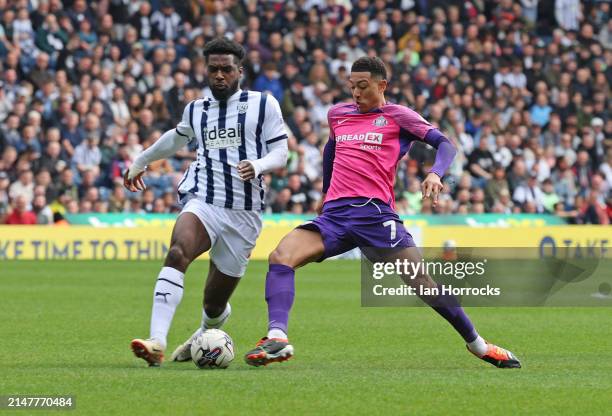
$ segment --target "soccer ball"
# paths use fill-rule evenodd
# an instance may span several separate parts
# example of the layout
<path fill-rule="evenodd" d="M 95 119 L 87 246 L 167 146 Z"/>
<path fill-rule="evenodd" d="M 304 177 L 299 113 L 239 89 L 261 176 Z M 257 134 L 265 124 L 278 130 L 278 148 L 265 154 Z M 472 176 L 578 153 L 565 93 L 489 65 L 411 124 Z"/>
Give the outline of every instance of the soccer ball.
<path fill-rule="evenodd" d="M 191 349 L 192 360 L 197 367 L 201 369 L 227 368 L 234 358 L 234 345 L 230 335 L 219 329 L 209 329 L 205 331 L 192 342 Z"/>

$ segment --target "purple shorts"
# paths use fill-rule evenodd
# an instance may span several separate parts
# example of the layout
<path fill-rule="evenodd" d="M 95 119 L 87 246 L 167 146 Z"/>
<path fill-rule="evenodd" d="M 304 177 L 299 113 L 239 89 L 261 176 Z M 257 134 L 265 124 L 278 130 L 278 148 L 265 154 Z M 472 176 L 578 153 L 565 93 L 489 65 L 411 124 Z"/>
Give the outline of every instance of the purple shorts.
<path fill-rule="evenodd" d="M 357 247 L 361 248 L 394 249 L 409 247 L 416 247 L 413 238 L 406 230 L 397 213 L 387 204 L 377 199 L 359 198 L 343 198 L 325 203 L 322 214 L 314 219 L 299 226 L 297 228 L 320 232 L 325 248 L 324 254 L 318 261 L 341 254 Z"/>

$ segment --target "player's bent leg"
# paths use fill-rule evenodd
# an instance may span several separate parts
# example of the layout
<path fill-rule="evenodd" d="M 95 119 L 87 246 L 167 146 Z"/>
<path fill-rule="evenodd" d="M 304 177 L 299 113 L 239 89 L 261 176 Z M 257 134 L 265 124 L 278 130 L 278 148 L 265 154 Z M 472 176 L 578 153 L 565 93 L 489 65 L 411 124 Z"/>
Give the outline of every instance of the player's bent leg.
<path fill-rule="evenodd" d="M 205 330 L 211 328 L 221 328 L 231 314 L 231 307 L 229 299 L 241 279 L 220 272 L 211 259 L 208 276 L 204 291 L 203 312 L 201 327 L 196 330 L 187 340 L 176 348 L 171 356 L 171 360 L 180 362 L 191 360 L 191 345 L 196 338 Z"/>
<path fill-rule="evenodd" d="M 237 277 L 226 274 L 220 271 L 211 259 L 207 281 L 205 285 L 204 292 L 202 328 L 206 329 L 213 328 L 217 329 L 222 327 L 231 314 L 231 308 L 229 300 L 240 281 L 241 277 Z"/>
<path fill-rule="evenodd" d="M 405 247 L 398 249 L 389 249 L 365 248 L 361 250 L 370 262 L 394 262 L 398 259 L 402 261 L 406 260 L 412 264 L 417 264 L 422 262 L 423 258 L 420 250 L 416 247 Z M 406 284 L 416 289 L 423 288 L 436 288 L 437 286 L 436 282 L 426 273 L 418 273 L 413 276 L 401 276 Z M 419 268 L 415 268 L 412 270 L 422 270 Z"/>
<path fill-rule="evenodd" d="M 165 267 L 170 267 L 184 273 L 191 262 L 211 248 L 211 237 L 200 219 L 194 214 L 190 212 L 184 212 L 179 216 L 173 229 L 170 246 L 164 264 Z"/>
<path fill-rule="evenodd" d="M 266 285 L 265 292 L 268 305 L 268 339 L 287 339 L 287 331 L 289 315 L 295 296 L 295 268 L 300 267 L 310 262 L 318 260 L 324 255 L 325 248 L 321 234 L 316 231 L 297 228 L 292 231 L 282 239 L 278 246 L 273 250 L 269 257 L 269 270 L 266 277 Z"/>
<path fill-rule="evenodd" d="M 160 365 L 163 360 L 167 342 L 166 338 L 175 312 L 182 299 L 184 274 L 190 263 L 196 258 L 211 247 L 211 238 L 199 218 L 191 212 L 184 212 L 179 216 L 173 230 L 169 250 L 155 285 L 150 328 L 150 338 L 146 340 L 136 339 L 132 341 L 131 348 L 136 356 L 145 360 L 151 365 Z M 154 344 L 155 348 L 149 347 Z"/>
<path fill-rule="evenodd" d="M 284 237 L 269 257 L 269 269 L 266 279 L 266 300 L 268 304 L 268 336 L 261 339 L 253 350 L 249 351 L 245 356 L 245 361 L 250 365 L 257 366 L 266 365 L 273 362 L 285 361 L 291 358 L 294 352 L 293 346 L 288 342 L 287 332 L 289 315 L 295 296 L 295 285 L 294 281 L 295 269 L 308 263 L 319 259 L 323 256 L 325 249 L 321 234 L 315 231 L 296 229 Z"/>
<path fill-rule="evenodd" d="M 319 260 L 323 256 L 325 249 L 322 236 L 319 232 L 297 228 L 293 230 L 282 239 L 278 245 L 269 256 L 269 264 L 281 264 L 292 268 L 293 269 L 303 266 L 311 262 Z"/>
<path fill-rule="evenodd" d="M 479 335 L 474 326 L 457 299 L 452 295 L 443 293 L 442 288 L 427 273 L 423 271 L 403 280 L 408 284 L 417 288 L 417 293 L 422 293 L 419 287 L 438 288 L 438 296 L 421 296 L 422 299 L 453 326 L 466 342 L 467 349 L 479 358 L 494 365 L 499 368 L 521 368 L 520 362 L 512 352 L 487 342 Z M 423 260 L 420 251 L 415 247 L 406 247 L 394 255 L 391 261 L 396 259 L 407 260 L 412 263 L 419 263 Z M 415 268 L 412 270 L 423 270 Z"/>

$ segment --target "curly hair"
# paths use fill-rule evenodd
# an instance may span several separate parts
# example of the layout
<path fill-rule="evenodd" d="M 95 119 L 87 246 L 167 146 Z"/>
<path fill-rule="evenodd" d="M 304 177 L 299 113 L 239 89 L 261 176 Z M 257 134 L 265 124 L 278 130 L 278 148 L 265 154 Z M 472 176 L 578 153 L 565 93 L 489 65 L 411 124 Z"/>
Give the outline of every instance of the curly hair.
<path fill-rule="evenodd" d="M 206 44 L 203 49 L 203 54 L 207 59 L 209 55 L 216 54 L 229 54 L 233 55 L 236 59 L 236 63 L 240 65 L 246 54 L 245 50 L 241 45 L 234 41 L 224 37 L 219 37 L 221 38 L 216 38 L 207 43 Z"/>

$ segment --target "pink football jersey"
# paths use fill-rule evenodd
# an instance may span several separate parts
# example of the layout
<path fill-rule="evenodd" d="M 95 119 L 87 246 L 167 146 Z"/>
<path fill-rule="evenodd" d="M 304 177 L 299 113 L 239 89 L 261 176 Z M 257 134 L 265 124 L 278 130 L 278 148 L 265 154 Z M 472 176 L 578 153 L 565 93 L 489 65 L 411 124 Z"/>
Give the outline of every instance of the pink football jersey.
<path fill-rule="evenodd" d="M 335 140 L 335 155 L 330 185 L 326 195 L 325 202 L 347 197 L 363 197 L 380 199 L 394 207 L 394 187 L 397 165 L 402 156 L 406 153 L 414 140 L 423 140 L 427 133 L 433 126 L 417 113 L 409 108 L 394 104 L 386 104 L 382 107 L 367 113 L 359 113 L 356 104 L 341 103 L 334 106 L 327 112 L 330 129 L 330 140 Z"/>

